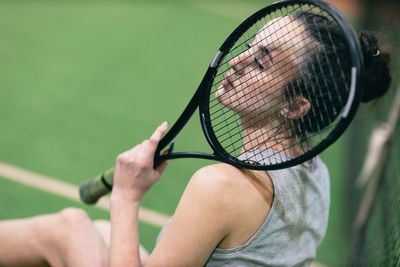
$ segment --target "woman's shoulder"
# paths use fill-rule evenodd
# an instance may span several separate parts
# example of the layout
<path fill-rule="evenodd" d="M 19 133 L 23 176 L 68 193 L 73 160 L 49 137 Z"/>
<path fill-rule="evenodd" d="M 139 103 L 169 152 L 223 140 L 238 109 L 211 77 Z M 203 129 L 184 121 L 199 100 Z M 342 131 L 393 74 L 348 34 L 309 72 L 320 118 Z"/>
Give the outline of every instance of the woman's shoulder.
<path fill-rule="evenodd" d="M 232 192 L 238 189 L 238 184 L 244 178 L 242 173 L 239 169 L 227 164 L 221 163 L 210 165 L 201 168 L 194 173 L 191 178 L 189 182 L 185 191 L 190 191 L 191 194 L 198 193 L 202 195 L 211 200 L 218 197 L 222 202 L 225 198 L 228 202 L 228 199 Z"/>
<path fill-rule="evenodd" d="M 229 193 L 229 190 L 236 190 L 241 188 L 247 181 L 247 177 L 246 172 L 240 169 L 228 164 L 222 163 L 210 165 L 201 168 L 194 173 L 189 183 L 189 186 L 203 187 L 204 186 L 212 190 L 225 192 L 225 194 Z"/>
<path fill-rule="evenodd" d="M 253 171 L 240 169 L 228 164 L 220 163 L 207 166 L 200 169 L 193 175 L 187 187 L 188 190 L 198 193 L 213 201 L 217 201 L 225 206 L 229 206 L 236 207 L 237 212 L 240 206 L 247 210 L 249 204 L 254 205 L 261 202 L 269 204 L 272 203 L 273 195 L 273 184 L 267 172 L 263 171 Z"/>
<path fill-rule="evenodd" d="M 192 179 L 212 179 L 212 178 L 216 179 L 216 182 L 230 182 L 243 176 L 243 174 L 241 170 L 240 169 L 228 164 L 224 163 L 218 163 L 216 164 L 208 165 L 199 169 L 193 174 Z"/>
<path fill-rule="evenodd" d="M 226 230 L 226 237 L 219 243 L 219 248 L 232 248 L 246 243 L 259 229 L 264 222 L 270 210 L 273 200 L 273 185 L 267 172 L 245 170 L 226 164 L 216 164 L 201 168 L 193 176 L 188 186 L 188 190 L 195 195 L 201 195 L 200 199 L 209 204 L 209 210 L 213 211 L 214 216 L 217 216 Z"/>

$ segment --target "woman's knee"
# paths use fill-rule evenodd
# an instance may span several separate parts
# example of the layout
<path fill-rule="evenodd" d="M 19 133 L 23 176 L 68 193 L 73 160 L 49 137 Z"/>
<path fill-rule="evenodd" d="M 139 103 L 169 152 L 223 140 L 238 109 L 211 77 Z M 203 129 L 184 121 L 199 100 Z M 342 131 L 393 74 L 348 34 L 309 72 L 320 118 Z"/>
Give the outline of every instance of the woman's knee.
<path fill-rule="evenodd" d="M 88 238 L 87 234 L 90 234 L 93 230 L 94 226 L 90 218 L 86 212 L 82 209 L 78 208 L 66 208 L 55 214 L 54 213 L 55 219 L 53 222 L 54 224 L 49 231 L 53 231 L 53 236 L 56 242 L 68 241 L 72 241 L 76 239 Z"/>
<path fill-rule="evenodd" d="M 90 218 L 84 210 L 77 208 L 66 208 L 58 212 L 50 215 L 49 216 L 46 224 L 42 224 L 48 229 L 42 229 L 46 233 L 50 243 L 57 244 L 57 246 L 63 246 L 68 244 L 72 240 L 85 237 L 84 233 L 92 228 L 92 223 Z"/>
<path fill-rule="evenodd" d="M 67 225 L 75 225 L 83 223 L 85 224 L 87 223 L 91 223 L 91 220 L 87 213 L 83 209 L 71 207 L 62 210 L 58 213 L 59 217 L 60 223 Z"/>
<path fill-rule="evenodd" d="M 92 264 L 97 263 L 92 266 L 106 266 L 108 257 L 108 252 L 106 247 L 89 216 L 84 210 L 77 208 L 67 208 L 53 215 L 56 217 L 54 228 L 55 233 L 53 235 L 52 241 L 54 248 L 57 252 L 56 257 L 49 257 L 49 262 L 52 263 L 63 262 L 66 266 L 85 266 L 83 262 L 87 261 L 86 257 L 90 258 Z"/>

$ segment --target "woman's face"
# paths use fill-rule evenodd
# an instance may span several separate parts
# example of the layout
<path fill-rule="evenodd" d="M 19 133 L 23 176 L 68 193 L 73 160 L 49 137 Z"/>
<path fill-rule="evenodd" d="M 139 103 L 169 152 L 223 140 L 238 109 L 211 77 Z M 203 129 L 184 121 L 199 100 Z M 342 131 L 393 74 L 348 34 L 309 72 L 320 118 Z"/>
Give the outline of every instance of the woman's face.
<path fill-rule="evenodd" d="M 301 51 L 303 46 L 303 42 L 304 28 L 294 21 L 289 17 L 283 17 L 271 21 L 267 24 L 256 34 L 254 39 L 248 46 L 248 50 L 234 58 L 229 63 L 231 68 L 226 74 L 225 78 L 215 94 L 216 98 L 225 106 L 237 113 L 240 117 L 253 116 L 270 121 L 274 116 L 278 116 L 280 110 L 285 107 L 284 85 L 288 82 L 293 79 L 297 63 L 296 59 Z"/>

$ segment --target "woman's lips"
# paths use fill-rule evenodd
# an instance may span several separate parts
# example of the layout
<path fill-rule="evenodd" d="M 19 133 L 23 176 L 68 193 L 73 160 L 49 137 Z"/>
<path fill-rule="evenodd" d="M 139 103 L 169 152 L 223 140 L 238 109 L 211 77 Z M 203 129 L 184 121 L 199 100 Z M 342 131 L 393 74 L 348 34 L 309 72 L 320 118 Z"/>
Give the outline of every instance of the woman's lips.
<path fill-rule="evenodd" d="M 222 86 L 226 89 L 228 90 L 232 90 L 234 87 L 232 83 L 232 81 L 230 77 L 229 73 L 227 73 L 225 78 L 222 82 Z"/>

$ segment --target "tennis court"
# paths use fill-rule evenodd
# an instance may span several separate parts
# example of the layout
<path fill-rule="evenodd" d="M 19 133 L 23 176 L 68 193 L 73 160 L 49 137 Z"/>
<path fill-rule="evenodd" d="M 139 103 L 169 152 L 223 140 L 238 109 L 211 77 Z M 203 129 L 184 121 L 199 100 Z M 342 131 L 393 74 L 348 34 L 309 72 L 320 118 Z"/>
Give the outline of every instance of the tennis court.
<path fill-rule="evenodd" d="M 178 0 L 160 1 L 54 1 L 38 0 L 34 1 L 0 1 L 0 78 L 2 86 L 0 93 L 0 161 L 25 170 L 50 177 L 76 186 L 113 165 L 118 154 L 146 138 L 159 123 L 166 120 L 173 123 L 188 102 L 222 41 L 248 15 L 266 5 L 266 1 L 225 0 L 213 1 Z M 340 266 L 347 262 L 350 252 L 350 234 L 345 209 L 346 199 L 342 197 L 348 185 L 343 167 L 347 159 L 343 156 L 349 135 L 345 135 L 322 155 L 330 170 L 332 186 L 332 204 L 327 236 L 318 253 L 317 261 L 333 266 Z M 87 206 L 54 193 L 47 192 L 6 179 L 0 179 L 0 219 L 23 217 L 57 211 L 68 206 L 82 207 L 94 218 L 109 219 L 108 211 Z M 171 215 L 193 171 L 210 162 L 196 159 L 182 159 L 171 162 L 161 181 L 144 198 L 143 207 L 167 215 Z M 195 116 L 175 141 L 175 150 L 186 149 L 209 151 Z M 150 251 L 154 246 L 154 241 L 160 228 L 143 221 L 140 225 L 141 243 Z"/>

